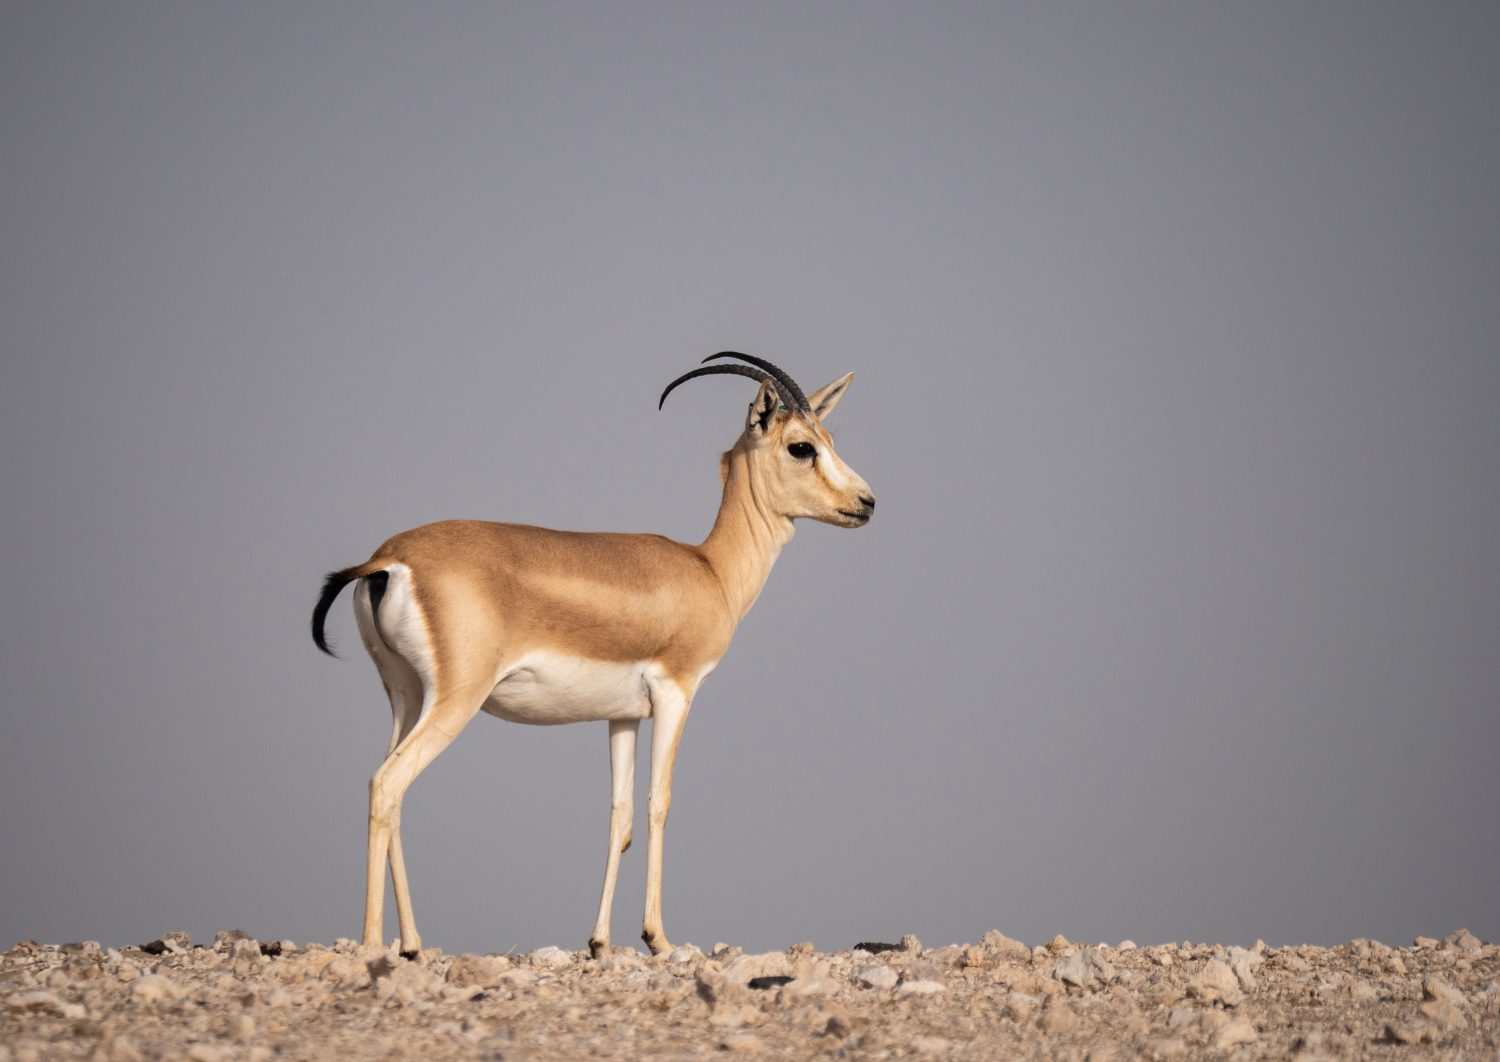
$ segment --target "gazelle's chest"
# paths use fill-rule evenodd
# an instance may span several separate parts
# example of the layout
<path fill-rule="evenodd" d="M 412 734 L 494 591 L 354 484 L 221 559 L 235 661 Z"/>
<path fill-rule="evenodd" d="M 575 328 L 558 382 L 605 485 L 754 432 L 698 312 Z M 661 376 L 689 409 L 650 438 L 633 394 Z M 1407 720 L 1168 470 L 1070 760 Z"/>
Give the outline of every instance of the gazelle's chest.
<path fill-rule="evenodd" d="M 488 713 L 509 721 L 539 725 L 549 725 L 596 720 L 642 719 L 651 716 L 654 690 L 666 678 L 652 661 L 614 662 L 584 659 L 546 651 L 534 651 L 517 661 L 494 686 L 482 709 Z"/>

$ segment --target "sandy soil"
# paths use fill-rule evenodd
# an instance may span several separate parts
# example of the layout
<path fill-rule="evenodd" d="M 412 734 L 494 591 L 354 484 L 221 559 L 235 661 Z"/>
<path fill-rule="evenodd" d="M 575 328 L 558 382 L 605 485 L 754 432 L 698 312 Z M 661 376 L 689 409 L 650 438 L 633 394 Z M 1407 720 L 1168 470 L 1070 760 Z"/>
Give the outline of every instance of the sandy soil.
<path fill-rule="evenodd" d="M 622 949 L 598 961 L 555 948 L 504 956 L 446 955 L 433 948 L 412 959 L 343 941 L 330 946 L 257 941 L 233 930 L 197 946 L 177 932 L 141 947 L 106 948 L 93 941 L 59 945 L 16 944 L 0 960 L 0 1062 L 50 1058 L 248 1060 L 347 1058 L 686 1058 L 722 1052 L 784 1057 L 1078 1058 L 1500 1058 L 1500 949 L 1460 930 L 1441 941 L 1423 938 L 1401 949 L 1362 939 L 1339 947 L 1247 948 L 1194 944 L 1091 946 L 1062 939 L 1031 947 L 991 931 L 978 944 L 926 949 L 916 940 L 826 954 L 804 945 L 757 956 L 720 944 L 707 956 L 688 945 L 660 958 Z"/>

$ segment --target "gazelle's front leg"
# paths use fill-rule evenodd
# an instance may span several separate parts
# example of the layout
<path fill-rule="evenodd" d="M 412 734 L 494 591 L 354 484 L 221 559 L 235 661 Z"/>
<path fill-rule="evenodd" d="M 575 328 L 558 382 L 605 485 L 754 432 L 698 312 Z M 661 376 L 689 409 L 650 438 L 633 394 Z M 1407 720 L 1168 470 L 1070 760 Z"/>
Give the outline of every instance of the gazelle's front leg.
<path fill-rule="evenodd" d="M 654 955 L 672 949 L 663 929 L 661 909 L 663 834 L 671 799 L 671 780 L 678 745 L 690 705 L 687 695 L 671 682 L 663 682 L 660 689 L 653 690 L 653 716 L 651 750 L 651 767 L 648 809 L 647 873 L 643 938 Z"/>
<path fill-rule="evenodd" d="M 597 959 L 608 952 L 610 941 L 610 916 L 620 856 L 631 844 L 633 808 L 633 780 L 638 720 L 613 720 L 608 726 L 611 775 L 611 807 L 606 868 L 598 916 L 589 943 L 592 956 Z"/>

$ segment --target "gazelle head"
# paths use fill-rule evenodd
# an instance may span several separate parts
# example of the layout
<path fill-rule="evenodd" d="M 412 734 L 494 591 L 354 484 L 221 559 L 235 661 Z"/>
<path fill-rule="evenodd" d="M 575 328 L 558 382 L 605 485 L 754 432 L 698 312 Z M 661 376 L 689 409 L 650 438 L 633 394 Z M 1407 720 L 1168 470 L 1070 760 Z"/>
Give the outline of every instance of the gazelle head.
<path fill-rule="evenodd" d="M 662 393 L 659 409 L 671 391 L 686 380 L 705 375 L 730 374 L 745 376 L 760 382 L 759 392 L 751 403 L 743 433 L 723 459 L 720 470 L 725 477 L 737 455 L 747 462 L 760 504 L 789 519 L 809 518 L 844 527 L 860 527 L 869 522 L 876 503 L 869 485 L 839 457 L 823 421 L 841 399 L 854 375 L 850 372 L 808 396 L 785 371 L 758 357 L 725 351 L 703 360 L 738 358 L 750 365 L 719 365 L 696 369 L 674 380 Z"/>

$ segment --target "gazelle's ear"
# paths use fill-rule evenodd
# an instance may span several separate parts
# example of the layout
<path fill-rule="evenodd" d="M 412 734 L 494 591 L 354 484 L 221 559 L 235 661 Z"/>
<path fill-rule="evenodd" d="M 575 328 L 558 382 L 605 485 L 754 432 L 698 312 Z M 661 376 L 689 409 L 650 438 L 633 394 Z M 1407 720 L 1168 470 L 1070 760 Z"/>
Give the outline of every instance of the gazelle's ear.
<path fill-rule="evenodd" d="M 762 382 L 756 397 L 750 406 L 745 430 L 752 436 L 762 435 L 769 429 L 781 404 L 780 394 L 772 380 L 767 379 Z"/>
<path fill-rule="evenodd" d="M 815 415 L 821 420 L 827 416 L 839 402 L 853 378 L 854 373 L 850 372 L 808 396 L 808 403 Z"/>

